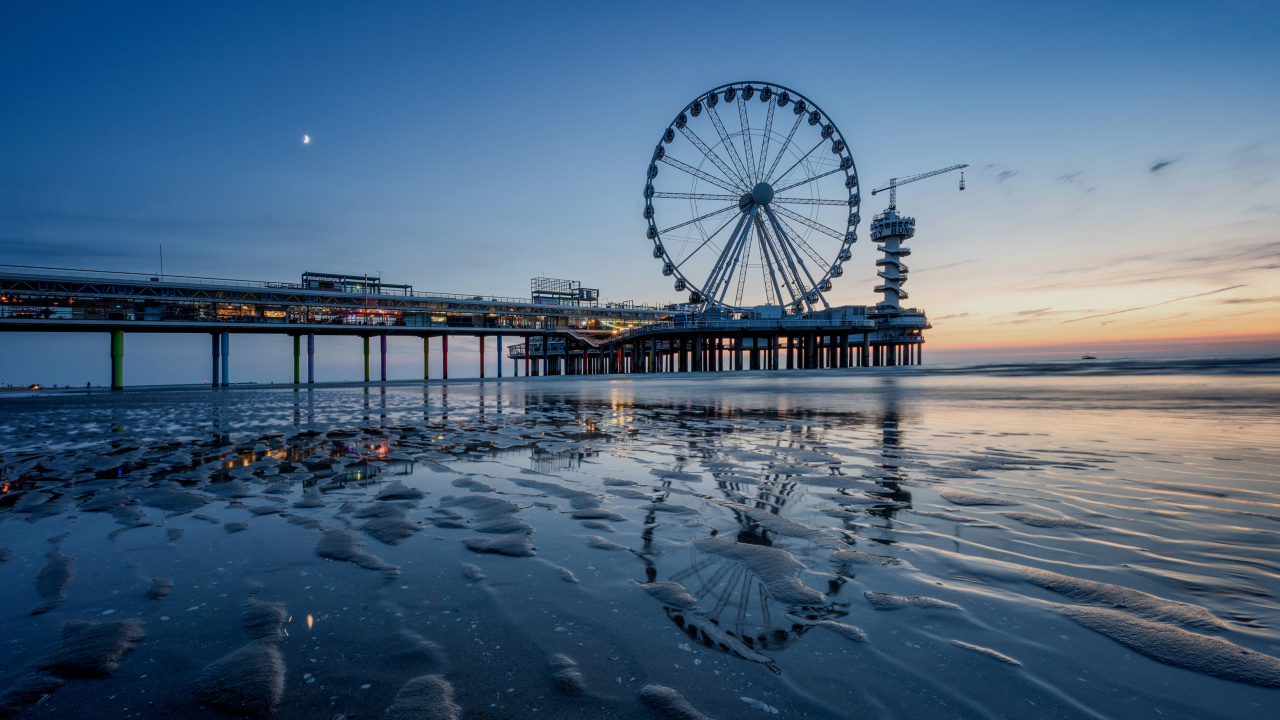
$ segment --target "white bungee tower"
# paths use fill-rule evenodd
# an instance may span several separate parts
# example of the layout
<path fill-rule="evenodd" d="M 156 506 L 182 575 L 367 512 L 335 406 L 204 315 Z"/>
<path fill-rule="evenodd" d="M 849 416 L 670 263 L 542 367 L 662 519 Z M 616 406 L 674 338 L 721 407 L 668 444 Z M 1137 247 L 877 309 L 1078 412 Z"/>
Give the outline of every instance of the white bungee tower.
<path fill-rule="evenodd" d="M 875 292 L 884 294 L 882 301 L 877 305 L 881 308 L 897 310 L 901 308 L 901 301 L 909 297 L 901 285 L 907 281 L 908 268 L 901 258 L 910 255 L 910 250 L 902 245 L 903 241 L 914 236 L 915 230 L 915 219 L 898 215 L 895 206 L 891 205 L 886 211 L 874 217 L 871 229 L 871 239 L 879 245 L 884 257 L 877 260 L 878 276 L 883 279 L 883 283 L 875 287 Z"/>

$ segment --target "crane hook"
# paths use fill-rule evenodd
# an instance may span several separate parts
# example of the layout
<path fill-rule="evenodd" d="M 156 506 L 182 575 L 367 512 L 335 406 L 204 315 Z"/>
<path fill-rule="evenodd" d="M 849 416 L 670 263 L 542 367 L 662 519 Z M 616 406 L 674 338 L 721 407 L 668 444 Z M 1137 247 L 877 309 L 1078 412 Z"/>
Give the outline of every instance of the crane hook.
<path fill-rule="evenodd" d="M 964 174 L 962 170 L 959 182 L 959 191 L 964 191 L 965 188 Z"/>

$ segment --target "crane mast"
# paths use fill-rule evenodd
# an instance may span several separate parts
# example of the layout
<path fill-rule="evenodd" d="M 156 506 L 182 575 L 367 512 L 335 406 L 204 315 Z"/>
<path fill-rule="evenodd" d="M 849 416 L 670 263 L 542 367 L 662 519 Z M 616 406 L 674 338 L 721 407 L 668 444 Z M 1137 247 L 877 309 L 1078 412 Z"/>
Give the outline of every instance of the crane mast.
<path fill-rule="evenodd" d="M 885 186 L 871 190 L 873 196 L 886 190 L 890 192 L 889 210 L 896 210 L 896 191 L 897 187 L 931 177 L 968 167 L 968 164 L 960 164 L 945 168 L 902 178 L 892 178 Z M 960 189 L 964 190 L 963 172 L 961 173 Z"/>

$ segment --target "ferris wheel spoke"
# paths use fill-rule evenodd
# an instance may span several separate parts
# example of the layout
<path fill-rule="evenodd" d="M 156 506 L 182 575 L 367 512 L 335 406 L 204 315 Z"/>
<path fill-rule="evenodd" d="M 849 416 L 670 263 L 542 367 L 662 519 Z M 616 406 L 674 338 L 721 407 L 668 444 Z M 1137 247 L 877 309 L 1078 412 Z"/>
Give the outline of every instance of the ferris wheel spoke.
<path fill-rule="evenodd" d="M 745 214 L 744 222 L 736 228 L 735 237 L 718 260 L 717 264 L 708 280 L 707 284 L 711 289 L 705 293 L 708 299 L 717 303 L 722 302 L 724 292 L 727 288 L 746 240 L 749 236 L 752 225 L 758 213 L 758 208 L 753 208 L 750 213 Z"/>
<path fill-rule="evenodd" d="M 803 113 L 798 115 L 782 147 L 780 147 L 768 172 L 761 176 L 765 178 L 772 177 L 775 170 L 780 161 L 785 154 L 786 149 L 790 146 L 795 133 L 804 117 Z"/>
<path fill-rule="evenodd" d="M 736 188 L 730 185 L 729 182 L 711 175 L 699 169 L 688 165 L 666 154 L 660 161 L 723 189 L 730 192 L 738 193 L 742 192 L 740 188 Z"/>
<path fill-rule="evenodd" d="M 776 207 L 778 213 L 795 221 L 832 237 L 843 242 L 844 238 L 843 234 L 827 226 L 800 215 L 783 207 Z"/>
<path fill-rule="evenodd" d="M 728 155 L 744 184 L 749 186 L 749 175 L 744 166 L 735 146 L 724 127 L 723 122 L 714 108 L 708 107 L 707 113 L 713 124 L 723 144 L 728 150 Z"/>
<path fill-rule="evenodd" d="M 767 114 L 762 143 L 762 147 L 759 158 L 755 178 L 758 179 L 764 176 L 763 170 L 767 158 L 769 145 L 772 133 L 772 125 L 774 117 L 774 113 L 776 105 L 772 103 L 768 103 Z"/>
<path fill-rule="evenodd" d="M 779 194 L 792 189 L 828 176 L 837 172 L 841 172 L 843 169 L 838 167 L 825 173 L 819 174 L 780 189 L 775 189 L 775 197 Z"/>
<path fill-rule="evenodd" d="M 847 201 L 800 198 L 780 198 L 776 197 L 770 202 L 775 204 L 778 203 L 802 204 L 809 205 L 846 206 L 848 205 Z"/>
<path fill-rule="evenodd" d="M 742 140 L 745 156 L 745 166 L 747 169 L 748 180 L 754 181 L 756 169 L 752 151 L 752 140 L 750 132 L 748 115 L 746 107 L 746 102 L 740 93 L 737 98 L 740 126 L 743 133 Z"/>
<path fill-rule="evenodd" d="M 773 305 L 781 302 L 781 294 L 774 266 L 774 262 L 771 257 L 768 239 L 763 231 L 763 225 L 757 225 L 756 230 L 761 250 L 761 256 L 764 261 L 762 265 L 762 272 L 768 304 Z"/>
<path fill-rule="evenodd" d="M 703 293 L 709 301 L 715 297 L 715 291 L 726 269 L 726 265 L 735 257 L 744 226 L 749 227 L 750 218 L 754 216 L 754 210 L 750 213 L 741 213 L 738 217 L 738 223 L 712 268 L 703 286 Z"/>
<path fill-rule="evenodd" d="M 787 246 L 778 235 L 775 230 L 770 233 L 775 243 L 773 249 L 778 258 L 779 267 L 783 269 L 783 278 L 793 303 L 803 299 L 805 283 L 796 267 L 793 257 Z"/>
<path fill-rule="evenodd" d="M 689 220 L 673 226 L 659 232 L 660 237 L 669 232 L 717 215 L 737 207 L 738 205 L 734 204 Z"/>
<path fill-rule="evenodd" d="M 710 235 L 696 248 L 676 264 L 675 268 L 679 268 L 701 249 L 705 246 L 729 224 L 735 220 L 736 216 L 728 219 L 723 225 Z M 675 229 L 733 208 L 732 206 L 714 212 L 676 226 L 670 229 Z"/>
<path fill-rule="evenodd" d="M 827 141 L 824 139 L 820 139 L 817 144 L 796 161 L 790 168 L 775 179 L 771 181 L 771 184 L 775 184 L 779 182 L 793 171 L 798 166 L 803 162 L 816 150 L 823 145 Z"/>
<path fill-rule="evenodd" d="M 822 256 L 813 249 L 785 219 L 780 219 L 779 222 L 785 229 L 790 231 L 789 237 L 793 243 L 805 251 L 823 273 L 829 270 L 830 266 Z"/>
<path fill-rule="evenodd" d="M 736 203 L 742 196 L 734 195 L 700 194 L 696 193 L 679 193 L 655 192 L 653 198 L 674 199 L 692 199 L 732 201 Z"/>
<path fill-rule="evenodd" d="M 684 134 L 699 150 L 702 154 L 716 166 L 731 183 L 735 176 L 745 189 L 746 181 L 736 174 L 703 140 L 687 126 L 680 128 L 680 132 Z"/>
<path fill-rule="evenodd" d="M 743 294 L 747 278 L 747 274 L 751 252 L 753 245 L 747 237 L 744 249 L 738 269 L 738 279 L 735 296 L 734 306 L 739 308 L 742 304 Z"/>
<path fill-rule="evenodd" d="M 821 290 L 799 254 L 791 240 L 782 229 L 780 224 L 771 209 L 766 206 L 765 210 L 774 229 L 783 242 L 791 245 L 792 253 L 795 260 L 809 281 L 808 287 L 810 287 L 812 292 L 822 299 L 824 305 L 827 304 Z M 811 301 L 809 306 L 813 307 Z M 798 218 L 802 216 L 795 215 Z"/>

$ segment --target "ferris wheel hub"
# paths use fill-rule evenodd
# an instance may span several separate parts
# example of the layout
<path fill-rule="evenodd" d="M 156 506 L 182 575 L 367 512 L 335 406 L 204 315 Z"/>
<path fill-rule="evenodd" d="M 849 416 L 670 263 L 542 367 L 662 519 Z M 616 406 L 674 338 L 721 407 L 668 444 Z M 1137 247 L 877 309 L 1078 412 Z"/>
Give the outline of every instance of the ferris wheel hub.
<path fill-rule="evenodd" d="M 759 205 L 766 205 L 772 201 L 774 196 L 774 191 L 771 185 L 765 182 L 760 182 L 754 188 L 751 194 L 752 199 Z"/>

